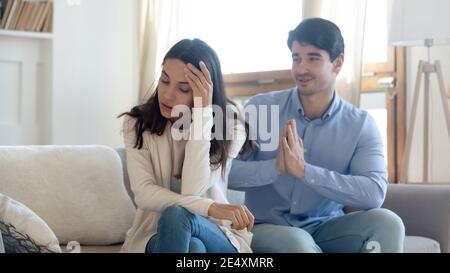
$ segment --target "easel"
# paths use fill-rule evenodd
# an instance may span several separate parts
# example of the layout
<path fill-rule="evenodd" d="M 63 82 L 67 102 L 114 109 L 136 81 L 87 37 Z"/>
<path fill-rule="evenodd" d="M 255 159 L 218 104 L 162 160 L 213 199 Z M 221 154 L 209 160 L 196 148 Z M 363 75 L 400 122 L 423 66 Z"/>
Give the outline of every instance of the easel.
<path fill-rule="evenodd" d="M 423 73 L 425 77 L 424 90 L 424 134 L 423 145 L 424 149 L 423 168 L 423 183 L 428 183 L 429 147 L 429 98 L 430 74 L 437 73 L 440 94 L 445 117 L 449 140 L 450 143 L 450 113 L 447 100 L 440 62 L 438 60 L 433 64 L 428 62 L 420 61 L 417 74 L 411 114 L 411 125 L 408 130 L 406 145 L 406 150 L 403 162 L 402 173 L 400 180 L 401 183 L 406 183 L 408 178 L 407 174 L 409 165 L 409 161 L 413 136 L 416 120 L 416 116 L 418 109 L 418 101 L 422 75 Z"/>

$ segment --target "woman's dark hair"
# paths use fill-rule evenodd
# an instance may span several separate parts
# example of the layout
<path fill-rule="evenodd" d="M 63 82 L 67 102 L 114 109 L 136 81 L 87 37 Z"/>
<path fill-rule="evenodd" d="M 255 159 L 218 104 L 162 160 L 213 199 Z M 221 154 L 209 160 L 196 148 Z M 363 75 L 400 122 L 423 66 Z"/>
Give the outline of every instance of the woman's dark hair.
<path fill-rule="evenodd" d="M 344 41 L 340 30 L 337 25 L 330 21 L 320 18 L 309 18 L 303 20 L 294 30 L 290 31 L 287 43 L 289 49 L 292 49 L 293 42 L 296 41 L 302 44 L 307 44 L 312 45 L 320 49 L 327 51 L 330 56 L 330 60 L 333 61 L 342 53 L 344 53 L 345 47 Z"/>
<path fill-rule="evenodd" d="M 180 60 L 186 64 L 190 63 L 200 70 L 199 63 L 203 60 L 210 73 L 213 86 L 212 104 L 218 106 L 222 109 L 223 117 L 223 128 L 217 128 L 218 132 L 223 132 L 223 140 L 212 139 L 210 151 L 210 163 L 217 168 L 223 166 L 222 174 L 224 174 L 226 164 L 229 156 L 229 152 L 231 141 L 226 139 L 226 128 L 227 120 L 226 109 L 227 105 L 237 106 L 234 102 L 230 100 L 226 97 L 224 83 L 219 58 L 213 49 L 207 44 L 199 39 L 183 39 L 176 44 L 169 50 L 164 58 L 163 65 L 167 59 L 176 59 Z M 128 112 L 119 115 L 119 118 L 125 115 L 131 116 L 137 120 L 135 127 L 136 139 L 135 148 L 142 149 L 143 145 L 143 132 L 148 131 L 152 134 L 156 134 L 160 136 L 164 133 L 168 120 L 161 115 L 157 92 L 157 88 L 153 94 L 146 103 L 134 107 Z M 252 150 L 253 144 L 249 139 L 249 125 L 238 113 L 234 113 L 233 118 L 238 119 L 244 122 L 246 133 L 246 140 L 239 154 L 244 154 Z M 216 125 L 213 125 L 212 132 L 216 130 Z"/>

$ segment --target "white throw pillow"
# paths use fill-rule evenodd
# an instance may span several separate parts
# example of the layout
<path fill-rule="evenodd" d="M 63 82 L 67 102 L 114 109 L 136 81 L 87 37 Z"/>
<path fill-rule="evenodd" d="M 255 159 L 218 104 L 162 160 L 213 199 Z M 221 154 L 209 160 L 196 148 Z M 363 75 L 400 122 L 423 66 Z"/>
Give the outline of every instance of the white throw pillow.
<path fill-rule="evenodd" d="M 109 245 L 123 242 L 127 231 L 131 227 L 135 213 L 135 209 L 123 183 L 123 173 L 121 159 L 115 150 L 105 146 L 42 146 L 0 147 L 0 186 L 1 192 L 26 205 L 38 214 L 49 226 L 55 233 L 61 245 L 74 241 L 84 245 Z"/>
<path fill-rule="evenodd" d="M 0 193 L 0 231 L 2 235 L 5 247 L 6 253 L 60 253 L 61 251 L 57 237 L 45 222 L 29 208 L 22 204 Z"/>

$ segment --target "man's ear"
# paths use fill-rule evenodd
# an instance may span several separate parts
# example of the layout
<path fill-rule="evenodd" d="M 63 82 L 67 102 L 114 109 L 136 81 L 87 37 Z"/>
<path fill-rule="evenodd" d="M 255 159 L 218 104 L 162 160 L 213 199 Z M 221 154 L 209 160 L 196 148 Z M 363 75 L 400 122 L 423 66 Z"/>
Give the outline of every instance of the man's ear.
<path fill-rule="evenodd" d="M 342 68 L 344 61 L 344 53 L 340 53 L 342 54 L 339 54 L 333 62 L 334 69 L 334 73 L 335 71 L 336 75 L 338 75 Z"/>

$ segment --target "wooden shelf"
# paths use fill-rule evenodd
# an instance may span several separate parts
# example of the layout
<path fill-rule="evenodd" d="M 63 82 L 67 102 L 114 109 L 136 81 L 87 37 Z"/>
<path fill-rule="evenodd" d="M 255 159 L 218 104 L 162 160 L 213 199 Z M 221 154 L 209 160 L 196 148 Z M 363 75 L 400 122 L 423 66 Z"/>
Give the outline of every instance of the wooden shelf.
<path fill-rule="evenodd" d="M 51 33 L 34 32 L 26 31 L 16 31 L 4 30 L 0 30 L 0 36 L 6 36 L 22 38 L 42 39 L 53 39 L 53 34 Z"/>

